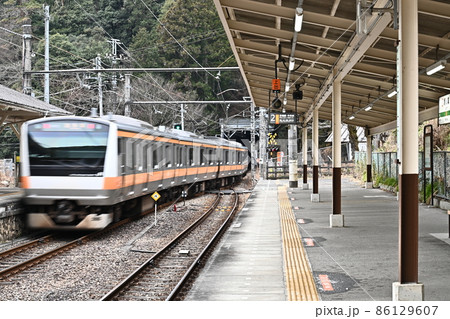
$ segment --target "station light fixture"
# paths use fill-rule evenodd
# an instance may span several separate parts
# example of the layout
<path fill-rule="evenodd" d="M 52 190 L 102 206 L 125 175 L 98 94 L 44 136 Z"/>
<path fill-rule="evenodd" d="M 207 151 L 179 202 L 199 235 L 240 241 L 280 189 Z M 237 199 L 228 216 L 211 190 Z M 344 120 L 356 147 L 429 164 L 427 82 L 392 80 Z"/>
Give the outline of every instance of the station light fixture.
<path fill-rule="evenodd" d="M 294 57 L 290 57 L 289 60 L 289 64 L 288 69 L 291 71 L 293 71 L 295 66 L 295 59 Z"/>
<path fill-rule="evenodd" d="M 371 110 L 373 107 L 373 106 L 374 105 L 370 104 L 366 106 L 364 110 L 367 111 Z"/>
<path fill-rule="evenodd" d="M 300 32 L 302 27 L 303 17 L 303 8 L 297 7 L 296 10 L 295 23 L 294 28 L 295 32 Z"/>
<path fill-rule="evenodd" d="M 353 115 L 352 114 L 349 118 L 349 120 L 351 120 L 355 119 L 355 116 Z"/>
<path fill-rule="evenodd" d="M 446 64 L 446 60 L 441 60 L 433 64 L 426 68 L 426 73 L 427 75 L 431 75 L 445 68 Z"/>
<path fill-rule="evenodd" d="M 391 89 L 387 92 L 387 97 L 390 98 L 396 95 L 397 93 L 397 88 L 395 87 Z"/>
<path fill-rule="evenodd" d="M 288 82 L 286 82 L 285 87 L 285 93 L 288 93 L 290 90 L 290 86 Z"/>

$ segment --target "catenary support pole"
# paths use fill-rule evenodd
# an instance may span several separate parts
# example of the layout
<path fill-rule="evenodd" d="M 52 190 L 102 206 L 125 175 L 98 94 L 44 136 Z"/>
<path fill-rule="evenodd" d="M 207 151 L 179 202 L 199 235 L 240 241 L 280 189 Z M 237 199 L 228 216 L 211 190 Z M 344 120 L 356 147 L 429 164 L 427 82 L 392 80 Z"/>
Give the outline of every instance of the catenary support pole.
<path fill-rule="evenodd" d="M 401 151 L 399 175 L 399 282 L 393 283 L 393 300 L 397 301 L 406 300 L 423 300 L 424 286 L 418 282 L 418 71 L 418 0 L 400 0 L 400 37 L 402 68 L 400 80 L 401 108 L 400 128 L 401 134 Z"/>
<path fill-rule="evenodd" d="M 319 167 L 319 144 L 318 146 L 319 140 L 318 121 L 319 113 L 317 107 L 313 112 L 313 117 L 312 136 L 313 170 L 313 192 L 311 195 L 311 202 L 320 202 L 319 187 L 319 171 L 318 173 Z"/>
<path fill-rule="evenodd" d="M 23 60 L 22 64 L 23 70 L 23 93 L 26 94 L 31 95 L 32 92 L 31 73 L 25 73 L 31 71 L 32 64 L 31 59 L 32 50 L 31 45 L 32 34 L 31 25 L 23 25 Z"/>
<path fill-rule="evenodd" d="M 44 70 L 47 71 L 49 70 L 49 40 L 50 42 L 49 33 L 49 23 L 50 19 L 49 6 L 45 4 L 44 9 L 45 33 L 45 37 L 44 35 L 45 40 L 44 65 Z M 48 103 L 50 103 L 50 75 L 51 74 L 47 73 L 44 76 L 44 101 Z"/>
<path fill-rule="evenodd" d="M 102 117 L 103 115 L 103 96 L 102 79 L 102 75 L 100 71 L 97 76 L 98 86 L 98 90 L 99 116 Z M 98 55 L 95 59 L 96 70 L 97 69 L 101 69 L 101 57 Z"/>
<path fill-rule="evenodd" d="M 125 92 L 125 106 L 124 115 L 128 117 L 131 115 L 130 105 L 131 103 L 131 82 L 130 77 L 131 79 L 131 74 L 125 74 L 125 82 L 124 86 Z"/>

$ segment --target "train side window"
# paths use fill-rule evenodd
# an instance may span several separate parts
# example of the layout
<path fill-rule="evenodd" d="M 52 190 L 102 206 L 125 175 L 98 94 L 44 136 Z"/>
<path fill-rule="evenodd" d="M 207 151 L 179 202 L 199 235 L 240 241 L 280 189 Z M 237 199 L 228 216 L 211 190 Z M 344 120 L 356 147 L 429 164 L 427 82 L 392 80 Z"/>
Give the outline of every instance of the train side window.
<path fill-rule="evenodd" d="M 121 175 L 125 174 L 125 161 L 126 163 L 125 148 L 126 142 L 125 138 L 121 137 L 120 136 L 118 143 L 119 162 L 119 171 Z"/>
<path fill-rule="evenodd" d="M 218 148 L 220 149 L 217 149 L 217 157 L 218 163 L 219 165 L 223 164 L 223 156 L 224 150 L 222 148 Z"/>
<path fill-rule="evenodd" d="M 189 159 L 189 164 L 190 166 L 194 166 L 195 165 L 194 158 L 194 152 L 193 147 L 189 147 L 189 155 L 188 153 Z"/>
<path fill-rule="evenodd" d="M 148 143 L 144 141 L 145 142 L 141 143 L 141 149 L 142 155 L 141 153 L 142 161 L 142 167 L 141 171 L 147 172 L 148 168 L 148 166 L 147 161 L 148 161 L 147 157 L 147 153 Z"/>
<path fill-rule="evenodd" d="M 125 168 L 126 174 L 130 174 L 133 173 L 134 169 L 133 165 L 135 162 L 135 153 L 133 149 L 133 141 L 131 138 L 127 138 L 126 140 L 125 147 L 125 160 L 126 158 Z"/>
<path fill-rule="evenodd" d="M 180 167 L 182 167 L 186 166 L 186 164 L 185 147 L 180 145 L 179 148 Z"/>
<path fill-rule="evenodd" d="M 165 146 L 165 154 L 166 167 L 168 167 L 168 168 L 172 167 L 172 158 L 173 160 L 172 152 L 172 148 L 170 144 Z"/>
<path fill-rule="evenodd" d="M 186 158 L 186 147 L 184 146 L 180 146 L 181 162 L 181 166 L 185 166 L 187 165 Z"/>
<path fill-rule="evenodd" d="M 145 156 L 146 156 L 147 168 L 147 172 L 149 172 L 153 171 L 153 163 L 154 163 L 152 146 L 151 144 L 147 144 Z"/>
<path fill-rule="evenodd" d="M 156 144 L 151 148 L 153 148 L 152 152 L 152 156 L 153 168 L 155 169 L 159 169 L 158 154 L 158 150 L 159 148 L 157 144 Z"/>
<path fill-rule="evenodd" d="M 225 155 L 225 159 L 224 160 L 225 164 L 229 164 L 229 151 L 227 150 L 224 151 Z"/>
<path fill-rule="evenodd" d="M 135 141 L 134 145 L 136 157 L 135 158 L 135 170 L 139 172 L 142 172 L 144 167 L 143 155 L 144 153 L 143 151 L 144 145 L 140 140 L 136 140 L 138 141 Z"/>
<path fill-rule="evenodd" d="M 205 162 L 204 149 L 200 149 L 200 163 L 201 165 L 205 165 Z"/>
<path fill-rule="evenodd" d="M 209 149 L 208 154 L 208 159 L 207 159 L 209 163 L 209 165 L 214 165 L 214 159 L 213 150 L 211 149 Z"/>
<path fill-rule="evenodd" d="M 183 167 L 183 148 L 182 146 L 178 146 L 177 149 L 178 149 L 177 154 L 178 154 L 177 157 L 178 158 L 177 161 L 177 166 L 182 167 Z"/>

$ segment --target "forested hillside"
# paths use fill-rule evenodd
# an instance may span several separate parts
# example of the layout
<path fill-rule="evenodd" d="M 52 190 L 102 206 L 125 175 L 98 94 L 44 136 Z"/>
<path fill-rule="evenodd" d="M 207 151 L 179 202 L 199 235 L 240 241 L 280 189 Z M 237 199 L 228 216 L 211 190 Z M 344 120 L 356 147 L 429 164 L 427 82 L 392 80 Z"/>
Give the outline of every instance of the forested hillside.
<path fill-rule="evenodd" d="M 44 69 L 44 4 L 50 5 L 50 69 L 94 68 L 94 58 L 101 57 L 102 68 L 121 67 L 188 67 L 237 66 L 212 0 L 202 1 L 192 0 L 2 0 L 0 6 L 0 84 L 21 90 L 22 80 L 21 67 L 22 51 L 22 25 L 31 23 L 33 34 L 33 70 Z M 201 100 L 218 99 L 217 93 L 229 88 L 243 89 L 244 85 L 239 72 L 208 73 L 203 71 L 192 73 L 133 73 L 132 78 L 132 100 L 138 101 L 153 100 Z M 51 103 L 79 114 L 85 114 L 98 105 L 98 82 L 95 74 L 52 74 L 50 83 Z M 213 106 L 189 105 L 186 124 L 187 129 L 201 133 L 216 134 L 219 127 L 218 118 L 224 116 L 224 106 Z M 103 73 L 104 111 L 123 115 L 124 103 L 124 73 L 108 74 Z M 179 114 L 178 105 L 160 105 L 151 106 L 133 106 L 131 115 L 150 122 L 154 125 L 170 125 L 180 120 L 173 117 Z M 33 91 L 37 97 L 42 97 L 44 75 L 33 75 Z M 246 90 L 227 92 L 226 99 L 241 99 Z M 112 38 L 118 40 L 117 55 L 113 56 Z"/>

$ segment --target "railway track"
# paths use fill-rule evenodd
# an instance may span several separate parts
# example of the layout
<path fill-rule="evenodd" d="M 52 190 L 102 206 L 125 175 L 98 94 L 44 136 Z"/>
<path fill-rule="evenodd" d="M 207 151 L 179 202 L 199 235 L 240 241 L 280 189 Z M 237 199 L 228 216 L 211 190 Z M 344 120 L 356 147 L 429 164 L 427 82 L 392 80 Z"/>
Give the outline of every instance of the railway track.
<path fill-rule="evenodd" d="M 2 252 L 0 252 L 0 281 L 10 276 L 14 275 L 31 268 L 43 262 L 89 241 L 135 219 L 150 213 L 152 210 L 150 211 L 139 215 L 128 218 L 111 225 L 104 229 L 82 236 L 72 236 L 71 238 L 67 236 L 47 235 L 25 243 Z"/>
<path fill-rule="evenodd" d="M 182 288 L 202 258 L 213 244 L 220 236 L 230 222 L 238 206 L 238 195 L 234 192 L 234 196 L 226 196 L 222 194 L 218 194 L 216 201 L 200 218 L 182 232 L 173 240 L 143 263 L 139 268 L 134 271 L 125 279 L 100 299 L 104 301 L 111 300 L 176 300 Z"/>
<path fill-rule="evenodd" d="M 65 251 L 70 249 L 83 241 L 83 237 L 78 236 L 75 238 L 59 237 L 55 235 L 47 235 L 2 252 L 0 254 L 0 279 L 3 279 L 9 276 L 16 274 L 32 267 Z"/>

